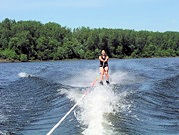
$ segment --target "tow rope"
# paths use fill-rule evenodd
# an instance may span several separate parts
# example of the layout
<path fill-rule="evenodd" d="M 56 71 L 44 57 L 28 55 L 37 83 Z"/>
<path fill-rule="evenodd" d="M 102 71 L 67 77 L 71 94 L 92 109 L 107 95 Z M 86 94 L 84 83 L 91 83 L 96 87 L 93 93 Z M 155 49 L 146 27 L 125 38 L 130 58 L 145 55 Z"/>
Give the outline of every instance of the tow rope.
<path fill-rule="evenodd" d="M 85 97 L 89 92 L 90 88 L 94 87 L 98 79 L 97 77 L 91 84 L 91 87 L 86 90 L 86 91 L 82 96 L 70 110 L 60 119 L 56 125 L 54 125 L 54 127 L 45 135 L 51 135 L 55 130 L 59 125 L 60 127 L 60 125 L 65 119 L 76 107 Z"/>

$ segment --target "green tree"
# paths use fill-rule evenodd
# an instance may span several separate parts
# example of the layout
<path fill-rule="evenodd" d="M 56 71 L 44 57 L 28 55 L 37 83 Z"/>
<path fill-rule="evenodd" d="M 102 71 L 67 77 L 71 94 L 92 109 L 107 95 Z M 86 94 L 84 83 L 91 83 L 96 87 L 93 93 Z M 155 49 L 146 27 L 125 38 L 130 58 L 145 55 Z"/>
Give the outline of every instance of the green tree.
<path fill-rule="evenodd" d="M 15 52 L 15 51 L 8 49 L 4 49 L 6 50 L 1 50 L 0 52 L 0 56 L 5 59 L 12 60 L 17 60 L 18 58 L 18 56 Z"/>
<path fill-rule="evenodd" d="M 91 59 L 98 58 L 102 49 L 105 49 L 109 57 L 118 58 L 128 58 L 151 57 L 172 57 L 179 56 L 179 32 L 162 32 L 140 31 L 118 29 L 100 28 L 91 29 L 88 27 L 82 27 L 71 30 L 70 28 L 63 27 L 59 24 L 52 22 L 47 23 L 43 24 L 37 21 L 19 21 L 11 20 L 7 18 L 0 22 L 0 58 L 12 60 L 19 60 L 23 61 L 34 60 L 53 60 L 78 58 L 83 59 Z"/>
<path fill-rule="evenodd" d="M 28 60 L 27 57 L 27 55 L 23 54 L 21 54 L 20 57 L 20 61 L 24 62 Z"/>
<path fill-rule="evenodd" d="M 143 57 L 150 57 L 155 56 L 156 48 L 156 46 L 152 44 L 148 44 L 150 45 L 146 45 L 143 49 Z"/>

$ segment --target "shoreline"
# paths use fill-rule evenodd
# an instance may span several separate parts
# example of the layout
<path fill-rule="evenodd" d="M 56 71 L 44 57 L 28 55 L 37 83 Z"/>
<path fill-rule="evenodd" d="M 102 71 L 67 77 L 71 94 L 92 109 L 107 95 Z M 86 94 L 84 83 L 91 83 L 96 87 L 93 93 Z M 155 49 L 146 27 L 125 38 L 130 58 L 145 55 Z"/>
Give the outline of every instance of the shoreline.
<path fill-rule="evenodd" d="M 79 59 L 75 58 L 77 59 L 73 58 L 75 59 L 70 59 L 56 60 L 34 60 L 24 61 L 14 60 L 0 59 L 0 63 L 21 63 L 24 62 L 22 63 L 35 62 L 51 62 L 60 61 L 64 61 L 77 60 L 88 60 L 86 59 Z"/>
<path fill-rule="evenodd" d="M 56 60 L 34 60 L 24 61 L 14 60 L 0 59 L 0 63 L 17 63 L 28 62 L 26 63 L 31 62 L 51 62 L 62 61 L 66 61 L 81 60 L 96 60 L 99 58 L 93 59 L 81 59 L 73 58 L 75 59 L 70 59 Z M 177 57 L 151 57 L 145 58 L 147 57 L 135 58 L 109 58 L 112 59 L 119 59 L 123 60 L 134 59 L 145 59 L 160 58 L 179 58 L 179 56 L 175 56 Z"/>

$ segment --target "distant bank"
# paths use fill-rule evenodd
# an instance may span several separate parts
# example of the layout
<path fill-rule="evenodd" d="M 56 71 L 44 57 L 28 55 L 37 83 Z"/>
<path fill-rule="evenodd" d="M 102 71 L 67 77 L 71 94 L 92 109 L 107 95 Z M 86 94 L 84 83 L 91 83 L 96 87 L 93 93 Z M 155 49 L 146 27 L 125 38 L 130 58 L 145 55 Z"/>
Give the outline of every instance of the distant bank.
<path fill-rule="evenodd" d="M 13 63 L 28 62 L 52 62 L 65 61 L 69 61 L 84 60 L 91 60 L 89 59 L 70 59 L 56 60 L 32 60 L 24 61 L 14 60 L 0 59 L 0 63 Z M 178 58 L 179 60 L 179 57 L 177 56 L 175 57 L 157 57 L 143 58 L 128 58 L 130 57 L 126 58 L 122 58 L 126 60 L 127 59 L 154 59 L 157 58 L 155 59 L 160 58 L 165 58 L 163 59 L 168 58 Z M 114 60 L 119 58 L 110 58 L 110 60 Z M 90 59 L 93 60 L 99 60 L 97 58 L 95 59 Z"/>
<path fill-rule="evenodd" d="M 43 61 L 52 60 L 77 59 L 94 59 L 98 57 L 102 49 L 106 50 L 106 51 L 110 58 L 139 58 L 162 57 L 175 57 L 179 56 L 179 32 L 162 32 L 140 31 L 118 29 L 100 28 L 91 29 L 87 27 L 83 27 L 71 30 L 56 23 L 51 22 L 44 24 L 37 21 L 19 21 L 11 20 L 7 18 L 0 23 L 0 62 L 17 61 Z"/>

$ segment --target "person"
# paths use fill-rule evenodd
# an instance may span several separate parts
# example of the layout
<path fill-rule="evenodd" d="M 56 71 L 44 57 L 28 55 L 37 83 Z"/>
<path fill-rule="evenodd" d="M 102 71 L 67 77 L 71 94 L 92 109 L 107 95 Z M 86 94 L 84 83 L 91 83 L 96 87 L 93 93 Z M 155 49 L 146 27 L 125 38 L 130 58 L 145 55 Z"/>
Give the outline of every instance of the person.
<path fill-rule="evenodd" d="M 109 58 L 106 53 L 105 50 L 102 50 L 101 52 L 101 56 L 99 56 L 100 66 L 99 68 L 100 72 L 100 84 L 103 85 L 103 76 L 105 75 L 107 85 L 108 83 L 109 85 L 109 80 L 108 69 L 109 71 L 108 62 Z"/>

